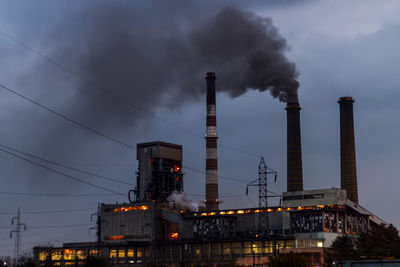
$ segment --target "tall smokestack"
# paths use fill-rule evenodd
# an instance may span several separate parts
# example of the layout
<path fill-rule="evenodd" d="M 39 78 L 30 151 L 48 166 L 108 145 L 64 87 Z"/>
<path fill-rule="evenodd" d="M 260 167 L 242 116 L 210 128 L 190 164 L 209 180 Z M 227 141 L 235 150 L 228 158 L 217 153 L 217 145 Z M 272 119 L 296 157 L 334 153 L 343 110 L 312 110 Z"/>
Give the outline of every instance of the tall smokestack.
<path fill-rule="evenodd" d="M 211 211 L 219 209 L 218 184 L 218 170 L 217 147 L 217 140 L 218 138 L 216 128 L 216 100 L 215 83 L 216 77 L 214 72 L 207 73 L 205 78 L 207 82 L 207 96 L 206 133 L 205 137 L 206 141 L 206 206 L 206 210 Z"/>
<path fill-rule="evenodd" d="M 302 191 L 303 189 L 302 159 L 301 141 L 300 120 L 300 112 L 301 108 L 299 104 L 296 99 L 296 101 L 287 102 L 286 110 L 287 112 L 287 192 Z"/>
<path fill-rule="evenodd" d="M 353 202 L 358 203 L 358 190 L 357 183 L 356 160 L 354 131 L 353 105 L 354 101 L 352 97 L 341 97 L 338 101 L 340 108 L 340 140 L 341 162 L 341 188 L 346 190 L 348 199 L 352 200 Z"/>

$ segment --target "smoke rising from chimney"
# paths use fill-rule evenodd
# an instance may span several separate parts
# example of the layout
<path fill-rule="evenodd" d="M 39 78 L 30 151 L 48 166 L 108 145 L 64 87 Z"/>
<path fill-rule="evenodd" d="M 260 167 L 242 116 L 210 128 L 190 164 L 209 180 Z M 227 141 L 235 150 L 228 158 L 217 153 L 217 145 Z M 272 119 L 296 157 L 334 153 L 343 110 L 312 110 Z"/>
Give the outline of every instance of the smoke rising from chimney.
<path fill-rule="evenodd" d="M 57 51 L 58 54 L 74 56 L 85 77 L 96 84 L 122 97 L 148 111 L 159 106 L 177 107 L 177 101 L 197 101 L 204 92 L 203 74 L 208 71 L 218 71 L 219 78 L 218 90 L 227 93 L 233 97 L 238 97 L 250 89 L 270 92 L 272 96 L 284 102 L 297 102 L 297 90 L 299 85 L 296 79 L 298 74 L 294 63 L 289 62 L 285 55 L 288 48 L 287 42 L 280 34 L 269 18 L 261 17 L 251 12 L 245 12 L 231 6 L 225 7 L 215 13 L 199 11 L 193 2 L 189 4 L 181 1 L 175 1 L 176 6 L 183 4 L 184 12 L 177 8 L 166 7 L 167 4 L 155 1 L 154 14 L 150 13 L 141 14 L 132 3 L 124 4 L 99 5 L 88 17 L 82 33 L 75 35 L 80 37 L 71 45 Z M 74 107 L 74 112 L 88 120 L 100 123 L 119 122 L 125 123 L 139 117 L 119 105 L 119 103 L 101 94 L 87 94 L 87 83 L 81 83 L 86 90 L 78 91 L 70 101 L 83 100 L 82 104 Z M 209 16 L 200 16 L 195 13 L 209 13 Z"/>
<path fill-rule="evenodd" d="M 295 64 L 288 61 L 284 54 L 288 49 L 286 41 L 279 33 L 277 28 L 273 24 L 271 19 L 258 16 L 251 12 L 245 12 L 232 7 L 227 7 L 198 29 L 194 29 L 191 38 L 196 55 L 205 65 L 209 64 L 209 69 L 218 70 L 219 80 L 218 88 L 223 91 L 228 92 L 233 98 L 242 95 L 249 89 L 255 89 L 261 91 L 269 90 L 272 96 L 284 102 L 297 102 L 297 91 L 299 84 L 296 79 L 298 75 Z"/>
<path fill-rule="evenodd" d="M 69 6 L 64 18 L 61 17 L 43 46 L 51 49 L 52 53 L 38 48 L 51 58 L 77 73 L 91 82 L 123 98 L 146 112 L 150 112 L 159 107 L 179 108 L 186 102 L 202 101 L 205 90 L 203 75 L 210 70 L 218 72 L 218 90 L 236 98 L 249 90 L 270 91 L 272 96 L 287 102 L 289 94 L 297 97 L 298 82 L 296 80 L 298 74 L 294 64 L 288 61 L 285 55 L 288 45 L 270 19 L 261 17 L 251 12 L 246 12 L 234 7 L 203 6 L 192 1 L 173 0 L 168 2 L 156 0 L 145 5 L 139 4 L 135 1 L 115 1 L 104 3 L 94 1 L 89 4 L 82 2 Z M 54 99 L 50 106 L 84 124 L 118 138 L 129 132 L 130 143 L 135 143 L 133 130 L 142 130 L 151 117 L 139 111 L 125 105 L 105 94 L 94 89 L 87 83 L 62 71 L 42 59 L 38 59 L 30 75 L 24 77 L 24 85 L 30 85 L 38 81 L 40 93 L 48 99 Z M 88 154 L 95 142 L 103 142 L 102 138 L 94 139 L 92 134 L 85 136 L 85 131 L 69 125 L 62 121 L 54 123 L 58 119 L 53 117 L 37 123 L 39 132 L 33 146 L 28 152 L 62 160 L 84 158 Z"/>

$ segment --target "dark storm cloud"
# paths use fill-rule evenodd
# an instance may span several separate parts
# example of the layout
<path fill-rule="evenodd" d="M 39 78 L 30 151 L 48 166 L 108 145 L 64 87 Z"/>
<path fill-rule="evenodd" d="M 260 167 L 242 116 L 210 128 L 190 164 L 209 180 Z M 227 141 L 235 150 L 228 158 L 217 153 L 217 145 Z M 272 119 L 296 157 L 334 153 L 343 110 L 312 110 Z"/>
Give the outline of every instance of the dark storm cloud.
<path fill-rule="evenodd" d="M 234 97 L 244 94 L 248 88 L 263 91 L 269 90 L 273 96 L 285 101 L 289 92 L 296 94 L 298 85 L 295 65 L 287 60 L 284 54 L 288 49 L 287 43 L 270 20 L 231 6 L 203 6 L 190 1 L 174 0 L 167 3 L 161 1 L 132 3 L 120 1 L 70 5 L 51 27 L 43 45 L 49 52 L 45 53 L 84 79 L 77 78 L 40 58 L 31 70 L 21 81 L 22 86 L 31 88 L 35 84 L 42 96 L 40 102 L 92 128 L 121 139 L 129 133 L 129 139 L 135 138 L 134 132 L 150 121 L 149 113 L 159 107 L 182 108 L 187 101 L 198 101 L 204 92 L 204 72 L 215 71 L 218 77 L 218 89 Z M 94 143 L 107 142 L 103 137 L 93 138 L 93 133 L 85 134 L 85 130 L 53 117 L 46 117 L 34 131 L 35 141 L 29 144 L 30 153 L 63 161 L 73 158 L 78 161 L 90 155 Z M 125 105 L 109 94 L 122 98 L 134 106 Z M 32 180 L 32 186 L 42 186 Z M 136 141 L 125 141 L 133 146 Z"/>
<path fill-rule="evenodd" d="M 218 89 L 234 97 L 240 96 L 250 88 L 262 91 L 269 90 L 274 97 L 286 102 L 289 94 L 296 95 L 298 86 L 295 64 L 289 62 L 284 55 L 288 48 L 287 44 L 270 19 L 260 17 L 250 12 L 245 12 L 233 7 L 226 7 L 214 14 L 203 16 L 195 15 L 193 5 L 187 4 L 181 9 L 156 3 L 156 11 L 143 14 L 131 4 L 101 5 L 95 8 L 86 20 L 85 35 L 61 50 L 57 49 L 57 53 L 74 57 L 88 79 L 97 85 L 148 111 L 160 105 L 166 105 L 177 108 L 176 101 L 197 100 L 204 92 L 202 75 L 208 71 L 216 71 L 218 78 Z M 74 112 L 88 120 L 106 124 L 112 121 L 131 122 L 135 115 L 119 103 L 101 94 L 89 94 L 82 89 L 70 101 L 80 104 L 74 106 Z M 84 47 L 77 56 L 75 47 Z M 84 82 L 80 86 L 85 88 L 89 85 Z M 202 9 L 205 14 L 211 14 Z"/>

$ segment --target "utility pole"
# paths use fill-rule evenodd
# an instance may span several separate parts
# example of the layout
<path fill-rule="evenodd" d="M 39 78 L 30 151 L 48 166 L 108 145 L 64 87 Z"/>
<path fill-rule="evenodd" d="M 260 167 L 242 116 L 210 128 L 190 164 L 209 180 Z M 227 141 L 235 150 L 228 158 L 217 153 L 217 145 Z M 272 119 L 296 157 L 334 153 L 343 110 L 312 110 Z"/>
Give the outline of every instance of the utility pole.
<path fill-rule="evenodd" d="M 26 224 L 21 222 L 21 218 L 20 209 L 18 206 L 17 215 L 18 216 L 13 217 L 10 224 L 15 225 L 15 229 L 10 232 L 10 238 L 14 237 L 13 236 L 13 233 L 15 233 L 15 241 L 14 254 L 14 258 L 15 266 L 18 266 L 19 256 L 20 256 L 21 244 L 21 231 L 22 225 L 25 232 L 26 230 Z"/>

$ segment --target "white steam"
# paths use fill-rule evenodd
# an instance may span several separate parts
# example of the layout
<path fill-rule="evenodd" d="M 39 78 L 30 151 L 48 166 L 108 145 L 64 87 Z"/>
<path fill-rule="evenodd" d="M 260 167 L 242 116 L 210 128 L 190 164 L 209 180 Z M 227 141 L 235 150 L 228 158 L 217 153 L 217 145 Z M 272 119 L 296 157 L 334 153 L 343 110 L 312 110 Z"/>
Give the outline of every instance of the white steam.
<path fill-rule="evenodd" d="M 187 199 L 186 198 L 186 194 L 184 193 L 180 193 L 176 191 L 175 191 L 170 195 L 168 196 L 167 201 L 168 201 L 171 208 L 173 208 L 188 211 L 198 211 L 199 209 L 199 204 Z"/>

